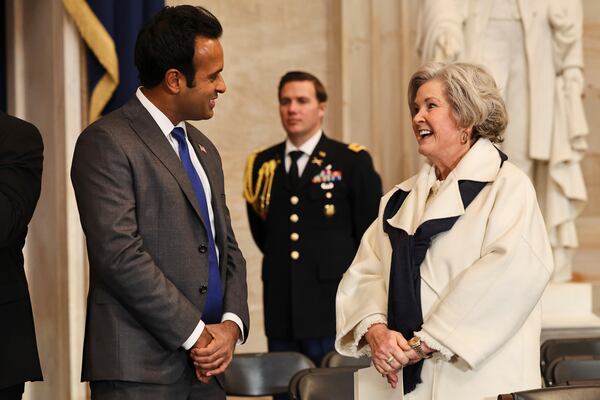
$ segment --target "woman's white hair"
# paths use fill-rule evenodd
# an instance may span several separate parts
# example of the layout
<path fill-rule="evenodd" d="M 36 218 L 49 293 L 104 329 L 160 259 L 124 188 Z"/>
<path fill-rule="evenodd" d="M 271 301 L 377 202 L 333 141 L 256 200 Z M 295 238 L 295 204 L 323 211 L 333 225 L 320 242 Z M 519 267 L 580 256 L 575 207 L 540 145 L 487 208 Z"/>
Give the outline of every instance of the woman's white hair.
<path fill-rule="evenodd" d="M 505 105 L 493 78 L 486 68 L 480 65 L 467 63 L 442 63 L 433 62 L 422 65 L 411 77 L 408 92 L 408 102 L 413 118 L 415 114 L 414 103 L 418 89 L 425 83 L 432 80 L 436 80 L 442 83 L 445 89 L 445 95 L 452 108 L 453 113 L 459 127 L 464 128 L 472 127 L 472 134 L 471 138 L 473 142 L 481 137 L 488 138 L 491 142 L 498 143 L 503 141 L 502 135 L 508 123 L 508 117 Z"/>

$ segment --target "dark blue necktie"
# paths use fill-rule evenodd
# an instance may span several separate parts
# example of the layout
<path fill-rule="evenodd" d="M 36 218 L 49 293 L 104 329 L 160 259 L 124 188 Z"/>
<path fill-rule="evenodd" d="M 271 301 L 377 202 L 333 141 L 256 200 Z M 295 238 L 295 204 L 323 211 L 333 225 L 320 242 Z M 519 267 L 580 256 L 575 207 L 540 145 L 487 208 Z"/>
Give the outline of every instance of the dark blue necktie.
<path fill-rule="evenodd" d="M 211 227 L 207 201 L 202 182 L 197 172 L 192 163 L 189 152 L 184 130 L 180 127 L 175 127 L 172 132 L 173 137 L 177 140 L 181 162 L 190 180 L 195 193 L 208 238 L 209 263 L 208 286 L 207 296 L 202 318 L 205 323 L 212 324 L 221 322 L 223 304 L 223 293 L 222 289 L 215 242 Z"/>

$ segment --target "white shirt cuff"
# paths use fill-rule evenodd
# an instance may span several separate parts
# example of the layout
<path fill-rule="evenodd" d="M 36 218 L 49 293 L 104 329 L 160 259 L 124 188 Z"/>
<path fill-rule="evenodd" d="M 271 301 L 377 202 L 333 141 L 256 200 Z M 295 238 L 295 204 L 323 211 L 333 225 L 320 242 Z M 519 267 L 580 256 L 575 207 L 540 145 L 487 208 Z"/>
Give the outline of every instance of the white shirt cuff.
<path fill-rule="evenodd" d="M 190 350 L 196 342 L 201 335 L 205 327 L 205 324 L 201 319 L 192 333 L 189 337 L 182 345 L 182 347 L 186 350 Z"/>
<path fill-rule="evenodd" d="M 205 324 L 201 319 L 198 324 L 192 333 L 188 338 L 181 346 L 186 350 L 190 350 L 194 345 L 198 339 L 201 335 L 205 327 Z M 221 322 L 228 320 L 233 321 L 239 327 L 240 331 L 240 336 L 238 339 L 237 344 L 242 344 L 245 338 L 244 333 L 243 324 L 240 318 L 236 314 L 229 312 L 223 314 Z"/>
<path fill-rule="evenodd" d="M 225 312 L 222 317 L 222 322 L 227 321 L 225 320 L 230 320 L 236 323 L 238 326 L 240 330 L 240 334 L 239 338 L 237 342 L 238 345 L 244 343 L 245 339 L 244 335 L 244 331 L 243 324 L 240 318 L 235 314 L 231 312 Z"/>

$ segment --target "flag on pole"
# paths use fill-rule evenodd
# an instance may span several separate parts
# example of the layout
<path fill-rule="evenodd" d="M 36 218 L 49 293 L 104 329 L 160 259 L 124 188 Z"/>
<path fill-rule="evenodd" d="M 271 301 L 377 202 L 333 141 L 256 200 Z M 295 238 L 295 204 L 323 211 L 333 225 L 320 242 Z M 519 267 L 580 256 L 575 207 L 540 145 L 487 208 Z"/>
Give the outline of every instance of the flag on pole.
<path fill-rule="evenodd" d="M 164 0 L 87 0 L 63 0 L 64 7 L 74 20 L 88 49 L 87 64 L 89 96 L 89 114 L 90 122 L 94 121 L 102 115 L 115 109 L 126 103 L 134 94 L 139 82 L 134 62 L 134 51 L 137 34 L 145 22 L 152 16 L 164 7 Z"/>

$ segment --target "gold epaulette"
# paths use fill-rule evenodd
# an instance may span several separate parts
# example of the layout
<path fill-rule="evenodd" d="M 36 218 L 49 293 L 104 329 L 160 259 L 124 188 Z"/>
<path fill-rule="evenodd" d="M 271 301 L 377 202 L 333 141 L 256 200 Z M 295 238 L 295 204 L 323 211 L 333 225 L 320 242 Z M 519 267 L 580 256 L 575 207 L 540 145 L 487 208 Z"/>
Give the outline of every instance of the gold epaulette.
<path fill-rule="evenodd" d="M 348 149 L 349 149 L 354 152 L 359 152 L 367 149 L 366 147 L 360 144 L 356 143 L 352 143 L 348 145 Z"/>
<path fill-rule="evenodd" d="M 257 171 L 256 182 L 253 182 L 253 169 L 256 158 L 260 150 L 252 153 L 247 160 L 245 169 L 243 185 L 243 196 L 247 202 L 251 205 L 257 214 L 264 220 L 266 218 L 270 201 L 270 197 L 275 170 L 277 166 L 277 159 L 272 159 L 264 162 Z"/>

